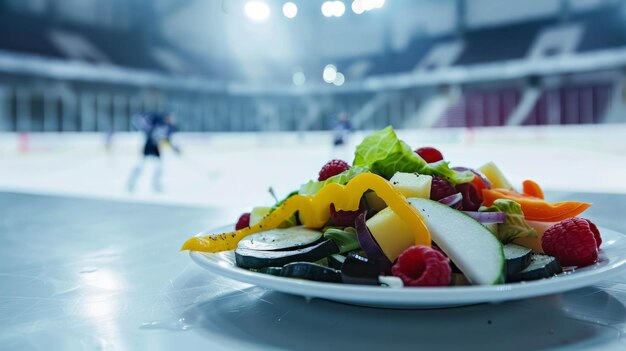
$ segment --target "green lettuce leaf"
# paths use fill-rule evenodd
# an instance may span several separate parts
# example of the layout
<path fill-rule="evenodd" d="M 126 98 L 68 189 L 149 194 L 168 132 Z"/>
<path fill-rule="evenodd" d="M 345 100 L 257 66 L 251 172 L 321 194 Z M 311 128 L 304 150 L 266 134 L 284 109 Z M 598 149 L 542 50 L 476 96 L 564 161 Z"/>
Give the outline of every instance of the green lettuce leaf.
<path fill-rule="evenodd" d="M 422 174 L 431 175 L 437 175 L 446 179 L 454 185 L 470 182 L 474 179 L 475 175 L 471 171 L 459 172 L 452 170 L 449 166 L 449 162 L 443 160 L 436 162 L 427 164 L 422 168 L 418 172 Z"/>
<path fill-rule="evenodd" d="M 333 240 L 338 247 L 341 254 L 360 249 L 360 245 L 354 228 L 348 227 L 343 229 L 337 228 L 331 228 L 325 229 L 323 235 L 324 239 L 328 239 Z"/>
<path fill-rule="evenodd" d="M 315 194 L 326 185 L 333 183 L 345 184 L 351 179 L 357 175 L 363 173 L 367 172 L 370 170 L 366 167 L 353 166 L 349 169 L 341 173 L 329 178 L 324 181 L 314 181 L 312 180 L 302 185 L 299 190 L 298 193 L 302 195 L 313 195 Z"/>
<path fill-rule="evenodd" d="M 397 172 L 417 173 L 440 176 L 446 179 L 454 185 L 466 183 L 472 180 L 475 176 L 470 172 L 458 172 L 449 168 L 449 163 L 445 161 L 441 161 L 431 164 L 429 164 L 413 151 L 406 143 L 399 139 L 391 126 L 367 136 L 357 147 L 353 164 L 355 166 L 369 167 L 370 171 L 388 179 L 389 179 Z"/>
<path fill-rule="evenodd" d="M 537 233 L 535 229 L 530 226 L 526 221 L 522 210 L 520 204 L 514 201 L 506 199 L 496 199 L 491 207 L 483 207 L 478 211 L 485 212 L 505 212 L 505 222 L 498 224 L 497 233 L 496 235 L 503 244 L 509 243 L 518 238 L 525 237 L 537 237 Z"/>

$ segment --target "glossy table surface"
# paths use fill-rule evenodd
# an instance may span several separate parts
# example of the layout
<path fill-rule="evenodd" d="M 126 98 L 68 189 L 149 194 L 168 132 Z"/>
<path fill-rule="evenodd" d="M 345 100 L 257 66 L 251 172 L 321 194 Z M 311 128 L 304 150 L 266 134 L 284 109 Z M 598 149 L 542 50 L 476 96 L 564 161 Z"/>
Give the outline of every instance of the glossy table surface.
<path fill-rule="evenodd" d="M 389 310 L 360 307 L 278 293 L 212 275 L 195 265 L 178 247 L 187 236 L 225 221 L 224 209 L 141 204 L 51 196 L 0 193 L 0 350 L 255 350 L 259 349 L 314 350 L 354 349 L 358 350 L 403 349 L 504 349 L 508 350 L 571 349 L 625 350 L 626 343 L 626 273 L 603 283 L 566 293 L 524 300 L 436 310 Z M 550 193 L 549 198 L 556 201 L 568 198 L 595 203 L 586 216 L 602 226 L 626 233 L 626 195 L 578 193 Z"/>

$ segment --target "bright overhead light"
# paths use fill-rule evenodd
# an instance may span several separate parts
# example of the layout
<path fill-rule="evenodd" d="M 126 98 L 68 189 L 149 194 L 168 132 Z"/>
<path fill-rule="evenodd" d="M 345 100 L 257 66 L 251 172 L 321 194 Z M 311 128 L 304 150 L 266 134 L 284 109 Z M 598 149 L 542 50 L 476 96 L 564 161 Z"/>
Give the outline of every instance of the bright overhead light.
<path fill-rule="evenodd" d="M 295 72 L 292 77 L 293 84 L 297 86 L 301 86 L 305 84 L 306 82 L 306 77 L 304 73 L 299 71 L 297 72 Z"/>
<path fill-rule="evenodd" d="M 330 64 L 326 65 L 323 71 L 323 80 L 327 83 L 331 83 L 336 79 L 337 73 L 337 69 L 334 65 Z"/>
<path fill-rule="evenodd" d="M 334 1 L 333 4 L 333 15 L 337 17 L 341 17 L 345 12 L 345 6 L 343 2 L 341 1 Z"/>
<path fill-rule="evenodd" d="M 351 7 L 353 12 L 356 14 L 362 14 L 364 11 L 361 1 L 357 0 L 354 0 L 352 3 Z"/>
<path fill-rule="evenodd" d="M 266 21 L 270 14 L 270 10 L 268 6 L 265 2 L 261 1 L 248 1 L 245 5 L 244 10 L 245 14 L 252 20 L 257 22 L 261 22 Z"/>
<path fill-rule="evenodd" d="M 370 11 L 374 9 L 376 4 L 374 3 L 377 1 L 373 0 L 361 0 L 362 5 L 365 11 Z"/>
<path fill-rule="evenodd" d="M 335 5 L 333 1 L 326 1 L 322 4 L 321 8 L 322 14 L 326 17 L 330 17 L 334 15 L 334 11 Z"/>
<path fill-rule="evenodd" d="M 283 6 L 282 10 L 285 17 L 290 18 L 290 19 L 296 17 L 296 16 L 298 12 L 298 8 L 296 4 L 292 2 L 288 2 L 283 5 Z"/>
<path fill-rule="evenodd" d="M 339 86 L 343 85 L 345 82 L 345 77 L 342 73 L 338 72 L 337 71 L 335 79 L 332 82 L 334 85 Z"/>

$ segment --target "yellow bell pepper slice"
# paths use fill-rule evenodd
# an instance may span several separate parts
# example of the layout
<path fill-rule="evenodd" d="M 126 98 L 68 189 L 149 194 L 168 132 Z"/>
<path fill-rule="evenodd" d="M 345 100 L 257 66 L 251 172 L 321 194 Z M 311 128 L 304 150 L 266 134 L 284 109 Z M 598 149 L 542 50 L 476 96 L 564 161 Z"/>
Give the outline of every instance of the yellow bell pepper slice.
<path fill-rule="evenodd" d="M 330 204 L 334 204 L 336 210 L 351 211 L 358 210 L 361 197 L 368 190 L 374 191 L 387 205 L 394 212 L 415 230 L 415 244 L 431 246 L 431 238 L 422 215 L 408 203 L 406 198 L 390 183 L 384 178 L 372 173 L 363 173 L 356 176 L 345 185 L 334 183 L 326 185 L 316 194 L 312 196 L 300 195 L 291 196 L 279 207 L 255 225 L 231 232 L 219 234 L 192 237 L 185 242 L 181 250 L 199 251 L 212 253 L 235 249 L 239 241 L 248 235 L 262 231 L 276 228 L 298 210 L 306 227 L 317 229 L 322 228 L 328 221 L 330 217 Z"/>

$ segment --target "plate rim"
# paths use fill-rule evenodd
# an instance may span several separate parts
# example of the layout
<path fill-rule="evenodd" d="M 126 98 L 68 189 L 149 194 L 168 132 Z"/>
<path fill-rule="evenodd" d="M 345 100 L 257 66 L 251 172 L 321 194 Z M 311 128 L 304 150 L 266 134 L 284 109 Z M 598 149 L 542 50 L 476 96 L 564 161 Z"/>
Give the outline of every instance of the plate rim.
<path fill-rule="evenodd" d="M 450 287 L 388 288 L 384 287 L 320 282 L 280 277 L 255 272 L 234 266 L 219 263 L 207 257 L 210 253 L 190 251 L 189 255 L 194 262 L 203 268 L 217 275 L 281 292 L 313 298 L 319 298 L 343 302 L 381 306 L 421 306 L 469 304 L 506 301 L 554 294 L 588 286 L 616 275 L 626 266 L 626 252 L 618 257 L 617 261 L 600 263 L 583 268 L 584 270 L 547 279 L 497 285 L 482 285 Z M 605 244 L 617 238 L 618 243 L 626 247 L 626 234 L 599 226 Z M 559 283 L 555 284 L 557 278 Z"/>

